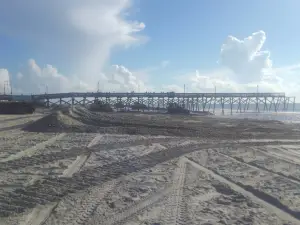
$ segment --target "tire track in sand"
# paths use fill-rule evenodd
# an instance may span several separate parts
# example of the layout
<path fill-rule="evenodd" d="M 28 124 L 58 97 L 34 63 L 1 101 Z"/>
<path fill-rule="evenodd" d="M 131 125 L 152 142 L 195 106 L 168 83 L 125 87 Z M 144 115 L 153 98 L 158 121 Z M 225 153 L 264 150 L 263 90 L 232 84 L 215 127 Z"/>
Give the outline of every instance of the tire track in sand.
<path fill-rule="evenodd" d="M 150 168 L 161 163 L 181 156 L 196 151 L 206 148 L 211 148 L 218 147 L 218 143 L 214 145 L 210 144 L 202 144 L 200 149 L 198 145 L 192 144 L 188 146 L 173 147 L 163 151 L 153 152 L 140 157 L 135 157 L 127 160 L 115 162 L 105 165 L 93 168 L 90 168 L 84 171 L 80 171 L 71 177 L 47 177 L 34 183 L 34 184 L 21 188 L 17 189 L 12 192 L 4 192 L 0 194 L 0 202 L 3 203 L 18 207 L 18 211 L 8 207 L 0 205 L 0 216 L 7 217 L 17 212 L 20 213 L 36 207 L 38 205 L 44 205 L 50 202 L 59 202 L 64 196 L 81 190 L 85 190 L 92 186 L 97 186 L 109 181 L 114 180 L 120 177 L 146 168 Z M 37 198 L 41 199 L 38 201 L 35 199 Z"/>
<path fill-rule="evenodd" d="M 89 151 L 85 151 L 87 152 L 82 154 L 78 156 L 77 156 L 76 160 L 66 169 L 60 177 L 72 177 L 74 173 L 75 173 L 79 172 L 82 167 L 83 167 L 85 163 L 89 158 L 91 154 L 91 152 Z M 87 144 L 87 149 L 88 149 L 93 146 L 101 139 L 103 135 L 96 135 L 88 145 Z"/>
<path fill-rule="evenodd" d="M 100 144 L 99 143 L 99 142 L 103 136 L 104 135 L 98 134 L 100 135 L 96 135 L 92 141 L 87 145 L 87 151 L 86 151 L 82 154 L 78 156 L 77 157 L 75 161 L 66 169 L 60 177 L 72 177 L 73 174 L 79 172 L 85 163 L 89 158 L 95 149 L 91 149 L 96 146 L 97 151 L 101 150 L 105 145 L 104 146 Z M 145 139 L 147 140 L 137 140 L 133 142 L 123 143 L 122 142 L 117 145 L 114 146 L 110 146 L 110 148 L 115 147 L 122 147 L 126 146 L 126 144 L 130 143 L 131 145 L 129 146 L 132 146 L 134 144 L 142 144 L 146 142 L 149 142 L 149 140 Z M 149 151 L 143 152 L 145 153 L 139 156 L 141 156 L 149 154 L 152 150 L 151 148 Z M 165 139 L 167 140 L 162 140 L 165 141 L 169 141 L 169 139 Z"/>
<path fill-rule="evenodd" d="M 144 145 L 148 142 L 152 142 L 162 144 L 169 142 L 167 141 L 172 141 L 172 139 L 164 138 L 150 138 L 152 139 L 133 140 L 114 143 L 104 143 L 92 145 L 88 148 L 80 148 L 76 147 L 62 151 L 56 151 L 51 153 L 43 154 L 35 154 L 31 156 L 24 156 L 21 158 L 1 163 L 0 166 L 0 172 L 8 171 L 14 169 L 19 169 L 34 165 L 41 165 L 47 163 L 54 162 L 60 160 L 62 160 L 79 156 L 84 153 L 86 156 L 90 152 L 97 152 L 101 150 L 105 149 L 105 151 L 109 151 L 115 149 L 128 147 L 133 146 Z"/>
<path fill-rule="evenodd" d="M 20 225 L 39 225 L 44 224 L 44 223 L 49 217 L 53 211 L 57 206 L 60 202 L 58 201 L 42 206 L 35 207 L 31 213 L 28 216 L 26 221 L 21 223 Z M 82 155 L 78 156 L 76 160 L 64 171 L 61 177 L 72 177 L 74 173 L 79 172 L 79 171 L 82 167 L 90 155 L 90 153 L 87 154 L 89 155 Z M 97 136 L 87 145 L 87 149 L 88 148 L 94 144 L 95 140 L 100 138 Z M 61 138 L 65 136 L 66 134 L 64 133 L 58 136 Z M 43 146 L 49 144 L 49 142 L 45 141 L 47 142 L 40 146 Z M 50 143 L 52 143 L 56 140 L 57 140 L 57 136 L 56 139 L 52 139 Z M 36 182 L 38 178 L 34 180 Z"/>
<path fill-rule="evenodd" d="M 119 224 L 123 224 L 127 219 L 149 207 L 165 197 L 166 196 L 171 195 L 168 198 L 168 204 L 166 210 L 163 214 L 167 217 L 164 224 L 168 225 L 168 224 L 172 225 L 181 224 L 186 224 L 184 220 L 181 219 L 182 215 L 182 196 L 186 170 L 186 162 L 179 159 L 178 163 L 178 167 L 175 169 L 172 180 L 173 180 L 172 184 L 161 191 L 152 194 L 146 198 L 127 209 L 120 212 L 105 220 L 104 221 L 102 216 L 96 215 L 93 217 L 90 224 L 96 225 L 97 224 L 114 225 Z"/>
<path fill-rule="evenodd" d="M 65 221 L 60 222 L 56 222 L 57 225 L 62 224 L 79 225 L 86 224 L 87 220 L 89 220 L 89 224 L 106 224 L 106 225 L 113 224 L 117 224 L 125 220 L 135 214 L 155 203 L 161 199 L 165 196 L 171 191 L 170 187 L 166 188 L 162 191 L 156 193 L 132 206 L 128 209 L 124 210 L 118 214 L 113 216 L 109 218 L 105 218 L 101 215 L 94 214 L 91 219 L 91 216 L 97 208 L 101 201 L 104 196 L 104 193 L 108 192 L 115 185 L 115 181 L 111 181 L 104 190 L 100 190 L 97 188 L 84 197 L 83 201 L 82 199 L 83 204 L 81 204 L 80 208 L 73 210 L 67 217 Z M 91 141 L 88 147 L 92 147 L 96 145 L 100 140 L 103 135 L 98 135 Z M 154 149 L 149 149 L 151 150 L 145 152 L 141 156 L 149 154 Z M 143 141 L 147 142 L 150 140 L 146 139 L 147 140 L 137 140 L 138 142 Z M 170 139 L 166 139 L 165 142 Z M 135 143 L 136 141 L 132 142 Z"/>
<path fill-rule="evenodd" d="M 76 207 L 66 215 L 64 215 L 64 220 L 56 219 L 50 221 L 50 219 L 41 224 L 60 225 L 84 225 L 88 223 L 86 222 L 90 219 L 94 212 L 100 204 L 105 194 L 108 192 L 115 186 L 116 182 L 117 181 L 113 180 L 101 186 L 92 188 L 86 192 L 87 194 L 81 199 L 80 204 L 81 205 L 76 205 Z"/>
<path fill-rule="evenodd" d="M 232 160 L 247 166 L 254 169 L 258 169 L 264 171 L 277 175 L 284 178 L 285 179 L 289 180 L 291 182 L 298 184 L 300 184 L 300 179 L 294 178 L 296 177 L 288 176 L 284 175 L 283 173 L 277 172 L 259 165 L 256 164 L 252 162 L 245 162 L 242 158 L 235 156 L 231 156 L 227 154 L 220 152 L 219 149 L 215 149 L 217 153 Z M 262 151 L 261 151 L 262 153 L 266 153 Z M 253 150 L 255 150 L 254 147 Z M 272 156 L 271 153 L 270 156 Z M 261 150 L 257 150 L 259 151 Z M 280 159 L 279 157 L 278 159 Z"/>
<path fill-rule="evenodd" d="M 273 212 L 274 213 L 280 218 L 287 221 L 290 221 L 296 224 L 299 224 L 299 220 L 294 217 L 294 216 L 275 206 L 262 196 L 260 196 L 260 193 L 256 193 L 246 189 L 239 183 L 238 184 L 228 179 L 217 173 L 217 171 L 212 170 L 205 167 L 201 165 L 189 158 L 184 157 L 184 160 L 188 163 L 189 163 L 194 167 L 209 174 L 217 180 L 228 185 L 235 191 L 240 193 L 246 197 L 250 198 L 251 199 L 255 202 L 265 207 L 269 212 Z"/>
<path fill-rule="evenodd" d="M 141 201 L 140 201 L 129 208 L 125 210 L 122 210 L 121 212 L 110 217 L 105 219 L 102 215 L 94 215 L 89 223 L 91 225 L 105 224 L 106 225 L 115 225 L 120 224 L 120 225 L 132 216 L 136 214 L 149 207 L 157 202 L 162 199 L 172 191 L 172 187 L 168 187 L 163 190 L 155 193 L 146 198 Z"/>
<path fill-rule="evenodd" d="M 173 182 L 172 191 L 168 199 L 168 200 L 164 215 L 164 223 L 162 224 L 169 225 L 174 225 L 187 224 L 184 217 L 184 211 L 185 211 L 183 203 L 183 190 L 185 182 L 186 168 L 186 163 L 181 157 L 179 160 L 179 167 L 175 170 L 173 178 Z"/>
<path fill-rule="evenodd" d="M 57 203 L 50 203 L 49 205 L 41 206 L 39 206 L 33 209 L 33 211 L 27 216 L 25 221 L 20 221 L 19 225 L 40 225 L 44 223 L 49 217 L 54 208 L 57 206 Z"/>
<path fill-rule="evenodd" d="M 60 134 L 55 136 L 51 138 L 46 141 L 40 143 L 34 146 L 19 152 L 6 158 L 0 160 L 1 163 L 11 161 L 13 160 L 22 158 L 24 156 L 29 156 L 29 157 L 36 153 L 36 152 L 41 150 L 45 148 L 45 146 L 53 143 L 58 140 L 62 138 L 66 135 L 66 133 L 62 133 Z"/>
<path fill-rule="evenodd" d="M 287 146 L 270 146 L 268 147 L 272 147 L 274 151 L 258 149 L 258 151 L 262 152 L 272 157 L 294 163 L 300 165 L 299 153 L 298 155 L 296 152 L 296 154 L 292 152 L 287 149 L 284 148 Z"/>

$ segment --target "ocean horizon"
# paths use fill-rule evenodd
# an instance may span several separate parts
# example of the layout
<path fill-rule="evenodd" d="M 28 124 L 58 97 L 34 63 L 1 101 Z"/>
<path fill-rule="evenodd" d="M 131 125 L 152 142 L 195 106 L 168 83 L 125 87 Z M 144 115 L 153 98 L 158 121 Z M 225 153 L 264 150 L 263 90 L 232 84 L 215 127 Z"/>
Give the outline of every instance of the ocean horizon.
<path fill-rule="evenodd" d="M 229 118 L 233 118 L 242 119 L 246 118 L 250 119 L 267 120 L 275 120 L 288 123 L 300 123 L 300 111 L 296 111 L 294 112 L 290 111 L 284 112 L 248 112 L 242 112 L 242 113 L 234 111 L 232 115 L 231 114 L 230 110 L 225 109 L 227 110 L 224 110 L 224 115 L 222 115 L 222 111 L 220 110 L 216 110 L 215 115 L 217 116 Z"/>

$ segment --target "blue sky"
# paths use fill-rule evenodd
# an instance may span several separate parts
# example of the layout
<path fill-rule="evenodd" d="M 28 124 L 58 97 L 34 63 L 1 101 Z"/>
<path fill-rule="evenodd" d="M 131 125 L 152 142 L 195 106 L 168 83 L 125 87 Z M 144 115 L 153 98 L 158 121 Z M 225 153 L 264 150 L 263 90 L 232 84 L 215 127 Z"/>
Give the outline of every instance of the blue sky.
<path fill-rule="evenodd" d="M 125 51 L 117 54 L 112 58 L 112 62 L 123 63 L 131 67 L 136 67 L 157 64 L 159 60 L 168 59 L 174 63 L 173 67 L 175 70 L 183 68 L 203 68 L 205 69 L 215 67 L 220 51 L 220 47 L 228 35 L 232 35 L 241 38 L 247 37 L 252 33 L 259 30 L 264 30 L 268 37 L 264 47 L 272 52 L 272 59 L 278 63 L 278 66 L 299 62 L 299 56 L 300 44 L 298 44 L 298 36 L 300 31 L 296 29 L 300 20 L 300 16 L 299 12 L 300 2 L 296 1 L 276 1 L 271 0 L 261 1 L 257 0 L 251 1 L 244 1 L 232 0 L 228 1 L 210 0 L 187 0 L 184 4 L 182 0 L 174 0 L 171 5 L 169 1 L 155 0 L 147 0 L 138 2 L 139 12 L 134 13 L 133 17 L 142 21 L 146 24 L 146 29 L 142 32 L 151 38 L 146 45 L 136 48 L 132 51 Z"/>
<path fill-rule="evenodd" d="M 148 65 L 156 65 L 161 60 L 165 59 L 171 62 L 168 68 L 153 74 L 154 80 L 165 82 L 180 71 L 187 71 L 195 69 L 204 70 L 209 70 L 218 67 L 217 61 L 219 57 L 221 46 L 228 35 L 232 35 L 240 39 L 247 37 L 253 32 L 260 30 L 266 31 L 267 39 L 262 49 L 270 50 L 272 62 L 275 67 L 287 66 L 299 63 L 300 44 L 298 42 L 299 31 L 295 28 L 300 20 L 299 9 L 300 3 L 297 1 L 274 1 L 270 0 L 262 1 L 243 1 L 233 0 L 229 1 L 209 0 L 200 1 L 194 0 L 190 0 L 185 2 L 178 0 L 172 1 L 172 5 L 168 1 L 153 0 L 151 1 L 140 1 L 137 5 L 140 11 L 133 13 L 133 17 L 138 19 L 146 24 L 146 29 L 142 32 L 147 35 L 150 39 L 148 43 L 138 48 L 128 51 L 121 52 L 113 56 L 111 60 L 113 63 L 124 64 L 132 68 L 146 67 Z"/>
<path fill-rule="evenodd" d="M 263 91 L 285 91 L 292 95 L 299 95 L 300 80 L 297 75 L 300 61 L 299 57 L 300 47 L 298 41 L 299 2 L 294 0 L 286 1 L 272 0 L 258 1 L 244 1 L 232 0 L 228 1 L 210 0 L 175 0 L 171 1 L 161 0 L 91 0 L 83 2 L 78 0 L 67 0 L 62 4 L 57 0 L 46 2 L 35 0 L 29 0 L 16 5 L 7 0 L 2 0 L 3 9 L 0 15 L 0 73 L 0 84 L 9 77 L 12 81 L 15 90 L 21 92 L 39 92 L 44 83 L 48 83 L 50 92 L 76 90 L 93 90 L 96 82 L 101 80 L 103 90 L 127 91 L 140 89 L 145 90 L 180 90 L 185 82 L 191 91 L 196 92 L 211 91 L 213 86 L 217 85 L 219 91 L 251 91 L 258 83 Z M 222 45 L 228 50 L 221 54 Z"/>

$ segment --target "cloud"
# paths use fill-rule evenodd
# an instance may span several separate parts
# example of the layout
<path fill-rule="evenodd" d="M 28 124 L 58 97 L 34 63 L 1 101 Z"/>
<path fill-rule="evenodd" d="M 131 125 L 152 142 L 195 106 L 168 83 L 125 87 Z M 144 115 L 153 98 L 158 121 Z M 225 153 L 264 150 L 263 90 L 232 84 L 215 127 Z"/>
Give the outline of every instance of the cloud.
<path fill-rule="evenodd" d="M 80 91 L 83 92 L 87 91 L 94 92 L 98 90 L 98 82 L 99 84 L 99 91 L 109 92 L 114 91 L 123 91 L 127 92 L 132 91 L 145 91 L 150 90 L 142 79 L 139 78 L 138 74 L 121 65 L 114 65 L 105 73 L 101 73 L 96 81 L 92 86 L 77 77 L 71 75 L 67 76 L 59 72 L 58 69 L 51 65 L 47 65 L 41 68 L 34 59 L 30 59 L 24 67 L 18 72 L 17 77 L 13 84 L 13 89 L 14 93 L 35 94 L 39 94 L 47 92 L 49 93 L 68 92 L 76 92 Z M 9 72 L 5 69 L 0 69 L 0 86 L 4 81 L 9 80 Z"/>
<path fill-rule="evenodd" d="M 61 92 L 67 92 L 78 88 L 80 81 L 73 77 L 68 77 L 60 73 L 57 68 L 51 65 L 47 65 L 42 68 L 37 64 L 35 60 L 30 59 L 24 67 L 18 72 L 17 77 L 13 84 L 14 92 L 20 92 L 28 94 L 38 94 L 46 92 L 48 88 L 48 93 Z"/>
<path fill-rule="evenodd" d="M 146 91 L 150 89 L 146 87 L 145 83 L 134 74 L 125 67 L 121 65 L 113 65 L 112 67 L 111 76 L 109 80 L 108 80 L 110 84 L 115 84 L 116 86 L 113 90 L 120 91 L 133 91 L 137 92 Z"/>
<path fill-rule="evenodd" d="M 221 48 L 220 59 L 219 64 L 220 62 L 221 67 L 206 71 L 197 70 L 194 72 L 184 74 L 176 78 L 176 84 L 170 85 L 173 90 L 182 90 L 181 84 L 185 83 L 190 93 L 191 92 L 214 92 L 214 88 L 216 87 L 217 92 L 257 92 L 257 85 L 260 92 L 285 92 L 287 96 L 296 96 L 300 99 L 300 81 L 299 77 L 300 69 L 300 64 L 286 66 L 277 68 L 272 66 L 272 61 L 270 57 L 270 52 L 261 50 L 266 40 L 266 35 L 264 31 L 258 31 L 247 37 L 242 40 L 232 36 L 229 36 Z"/>
<path fill-rule="evenodd" d="M 136 21 L 130 21 L 126 15 L 132 6 L 132 0 L 89 0 L 85 1 L 77 0 L 52 1 L 26 0 L 16 4 L 10 1 L 6 1 L 1 5 L 0 22 L 0 34 L 15 38 L 21 39 L 27 45 L 29 44 L 39 51 L 47 53 L 48 58 L 51 54 L 54 58 L 58 56 L 63 63 L 71 66 L 70 72 L 92 87 L 97 80 L 108 60 L 112 49 L 118 47 L 128 47 L 142 42 L 146 39 L 139 34 L 145 27 L 144 23 Z"/>
<path fill-rule="evenodd" d="M 295 96 L 300 99 L 300 79 L 296 77 L 300 71 L 297 66 L 288 66 L 290 67 L 274 68 L 271 77 L 265 77 L 260 80 L 246 83 L 241 83 L 233 79 L 234 73 L 230 70 L 222 68 L 209 71 L 200 71 L 196 70 L 195 72 L 184 74 L 176 78 L 175 84 L 169 86 L 174 90 L 183 90 L 180 84 L 186 84 L 186 88 L 188 92 L 198 92 L 202 93 L 206 92 L 211 93 L 215 91 L 214 88 L 216 87 L 216 92 L 233 92 L 237 93 L 248 92 L 257 92 L 257 85 L 259 92 L 285 92 L 287 96 Z"/>
<path fill-rule="evenodd" d="M 262 50 L 264 44 L 266 40 L 266 35 L 264 31 L 258 31 L 247 37 L 241 40 L 233 36 L 228 36 L 227 39 L 221 48 L 220 59 L 220 64 L 229 69 L 233 71 L 234 75 L 233 79 L 240 83 L 247 83 L 260 80 L 268 70 L 272 69 L 272 62 L 270 58 L 270 52 Z"/>
<path fill-rule="evenodd" d="M 0 69 L 0 92 L 2 95 L 5 91 L 6 94 L 10 93 L 10 80 L 9 73 L 7 69 Z"/>
<path fill-rule="evenodd" d="M 131 45 L 140 41 L 139 37 L 134 34 L 144 28 L 143 23 L 131 22 L 122 19 L 121 13 L 130 6 L 128 1 L 119 1 L 115 0 L 109 1 L 92 1 L 84 7 L 76 0 L 74 4 L 67 0 L 62 7 L 73 6 L 66 12 L 67 19 L 61 23 L 70 22 L 64 26 L 80 36 L 71 38 L 71 43 L 67 45 L 67 49 L 60 50 L 56 53 L 65 52 L 72 46 L 77 49 L 80 54 L 77 59 L 80 70 L 65 75 L 53 65 L 40 66 L 35 60 L 31 59 L 16 75 L 16 80 L 12 83 L 14 93 L 44 93 L 48 86 L 48 93 L 76 91 L 96 91 L 99 83 L 99 91 L 136 91 L 168 91 L 183 92 L 183 84 L 186 84 L 186 92 L 214 92 L 216 87 L 217 92 L 256 92 L 258 84 L 260 92 L 284 92 L 288 95 L 300 97 L 300 80 L 298 75 L 300 71 L 300 64 L 277 68 L 273 67 L 269 52 L 262 50 L 267 35 L 262 31 L 256 32 L 242 40 L 229 36 L 227 40 L 221 47 L 220 60 L 221 67 L 206 71 L 197 70 L 176 78 L 174 84 L 164 84 L 160 87 L 152 87 L 148 80 L 149 74 L 163 69 L 169 65 L 169 60 L 162 61 L 159 65 L 138 70 L 131 70 L 122 65 L 113 65 L 107 70 L 103 69 L 112 47 Z M 102 14 L 99 18 L 99 23 L 102 30 L 96 26 L 97 21 L 83 23 L 80 21 L 92 21 L 91 17 L 96 18 L 93 7 L 101 5 L 111 10 L 107 17 Z M 6 69 L 0 69 L 0 94 L 5 81 L 10 79 L 11 75 Z M 94 51 L 84 51 L 82 47 L 97 43 L 100 46 L 95 45 Z M 109 18 L 115 18 L 119 25 L 112 23 L 110 28 L 104 21 Z M 24 34 L 28 39 L 36 36 L 39 29 L 31 28 L 37 32 L 34 36 L 24 30 Z M 91 40 L 93 44 L 84 42 L 80 34 L 86 35 L 87 40 Z M 60 39 L 54 33 L 52 37 L 56 37 L 60 44 L 65 43 L 64 38 Z M 9 35 L 20 34 L 14 27 Z M 83 46 L 73 46 L 75 40 L 79 41 Z M 6 31 L 0 21 L 0 32 Z M 87 56 L 87 60 L 82 60 L 83 64 L 79 63 L 83 56 Z M 99 55 L 105 54 L 105 60 Z M 55 42 L 50 39 L 51 44 Z M 79 73 L 85 71 L 87 73 Z"/>
<path fill-rule="evenodd" d="M 197 70 L 194 72 L 182 75 L 176 78 L 176 81 L 181 84 L 185 84 L 186 86 L 187 92 L 193 92 L 204 93 L 206 92 L 211 93 L 215 91 L 215 87 L 217 92 L 243 92 L 244 90 L 240 84 L 229 78 L 232 73 L 230 70 L 218 69 L 214 69 L 216 70 L 208 71 L 201 71 Z"/>

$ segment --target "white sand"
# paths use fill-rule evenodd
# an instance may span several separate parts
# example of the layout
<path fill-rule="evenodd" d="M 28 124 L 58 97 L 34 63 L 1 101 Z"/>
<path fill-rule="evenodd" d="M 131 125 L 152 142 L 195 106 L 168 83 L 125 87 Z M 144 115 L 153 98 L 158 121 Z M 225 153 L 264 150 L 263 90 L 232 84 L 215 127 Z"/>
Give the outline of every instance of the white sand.
<path fill-rule="evenodd" d="M 120 224 L 132 225 L 149 224 L 163 225 L 172 224 L 273 224 L 300 224 L 300 148 L 295 140 L 288 140 L 288 138 L 259 140 L 212 140 L 208 138 L 168 137 L 161 135 L 157 137 L 143 135 L 83 133 L 37 133 L 25 132 L 14 128 L 10 135 L 5 130 L 0 139 L 0 225 L 27 225 Z M 3 127 L 20 125 L 27 122 L 20 119 L 12 120 L 15 116 L 0 116 L 0 120 L 6 121 Z"/>

